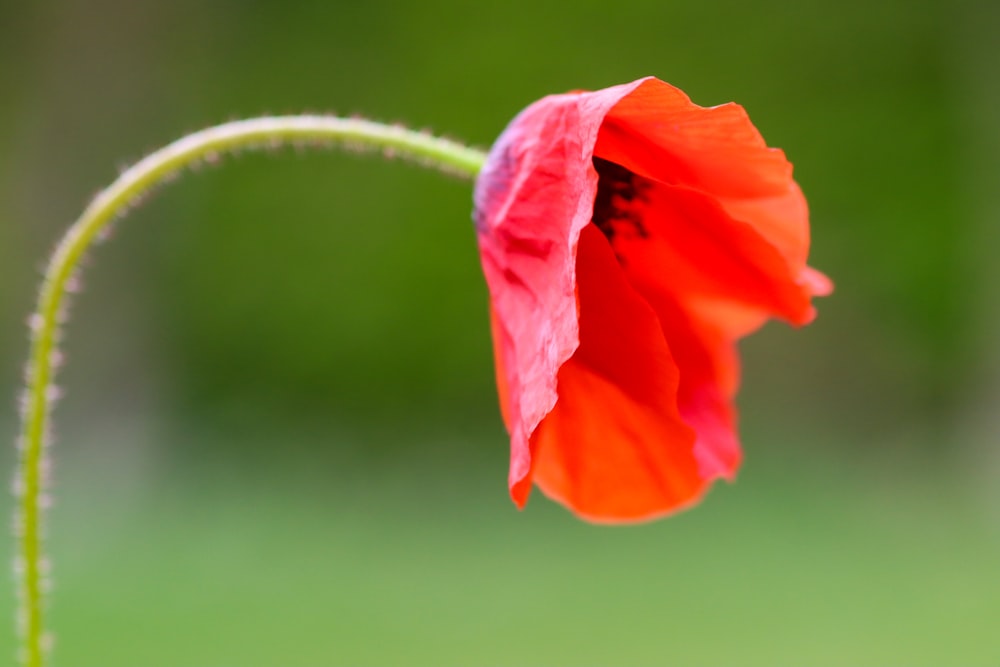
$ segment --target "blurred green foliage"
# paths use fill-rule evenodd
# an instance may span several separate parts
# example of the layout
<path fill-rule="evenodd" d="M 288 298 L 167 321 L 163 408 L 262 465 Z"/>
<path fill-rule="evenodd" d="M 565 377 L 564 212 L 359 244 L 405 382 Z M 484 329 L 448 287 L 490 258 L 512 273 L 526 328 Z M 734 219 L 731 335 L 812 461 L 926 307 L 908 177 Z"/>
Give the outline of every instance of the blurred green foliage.
<path fill-rule="evenodd" d="M 370 468 L 345 448 L 323 453 L 331 436 L 297 440 L 314 454 L 289 460 L 262 449 L 289 436 L 286 431 L 238 438 L 238 446 L 258 445 L 248 457 L 219 457 L 227 438 L 192 436 L 201 453 L 182 467 L 164 466 L 139 489 L 123 478 L 103 477 L 99 496 L 80 470 L 94 469 L 95 442 L 88 453 L 64 453 L 62 496 L 73 500 L 59 507 L 53 524 L 57 587 L 53 606 L 58 664 L 167 667 L 175 665 L 573 665 L 819 665 L 992 665 L 996 661 L 995 620 L 1000 612 L 1000 583 L 993 573 L 1000 554 L 1000 535 L 987 533 L 973 497 L 959 484 L 911 474 L 887 486 L 875 467 L 859 472 L 847 458 L 788 454 L 788 448 L 763 446 L 736 486 L 722 485 L 699 509 L 652 525 L 612 528 L 585 525 L 550 503 L 533 502 L 523 514 L 512 509 L 503 492 L 501 451 L 485 462 L 472 451 L 477 440 L 408 439 L 412 447 Z"/>
<path fill-rule="evenodd" d="M 970 325 L 961 243 L 970 231 L 963 216 L 956 84 L 963 63 L 953 56 L 963 25 L 943 2 L 759 3 L 594 3 L 523 5 L 376 2 L 210 3 L 131 4 L 107 1 L 6 7 L 0 29 L 4 51 L 4 219 L 7 276 L 0 288 L 8 312 L 24 312 L 31 268 L 90 193 L 114 176 L 110 169 L 188 130 L 229 118 L 269 111 L 329 110 L 428 127 L 486 146 L 521 107 L 548 92 L 599 87 L 653 73 L 680 86 L 702 105 L 736 100 L 745 105 L 771 144 L 786 148 L 813 208 L 816 265 L 836 278 L 839 293 L 822 304 L 818 330 L 764 348 L 783 355 L 807 416 L 886 427 L 917 412 L 932 420 L 951 409 L 970 362 L 962 353 Z M 150 385 L 179 412 L 217 413 L 219 402 L 248 407 L 247 414 L 331 411 L 352 414 L 375 404 L 416 405 L 435 414 L 475 410 L 492 401 L 485 295 L 469 220 L 469 187 L 409 168 L 351 156 L 289 154 L 238 157 L 162 193 L 136 214 L 90 278 L 104 303 L 123 298 L 125 313 L 105 313 L 123 327 L 148 321 L 143 353 L 128 361 L 137 382 Z M 4 319 L 4 351 L 21 352 L 17 317 Z M 776 401 L 766 388 L 759 410 Z"/>
<path fill-rule="evenodd" d="M 27 349 L 23 327 L 40 264 L 62 230 L 120 167 L 189 130 L 263 112 L 333 111 L 428 128 L 486 147 L 519 109 L 546 93 L 616 84 L 652 73 L 683 88 L 701 105 L 740 101 L 771 144 L 786 149 L 811 205 L 815 265 L 838 284 L 813 326 L 799 332 L 774 324 L 745 344 L 743 411 L 750 470 L 776 470 L 710 496 L 707 508 L 652 527 L 610 532 L 576 525 L 563 513 L 535 503 L 521 516 L 505 505 L 505 440 L 495 404 L 486 297 L 471 225 L 469 184 L 367 156 L 290 151 L 235 156 L 165 188 L 129 216 L 89 265 L 68 337 L 67 400 L 57 416 L 59 498 L 79 498 L 56 511 L 57 618 L 63 664 L 390 664 L 781 664 L 989 664 L 987 618 L 996 618 L 996 537 L 969 487 L 994 464 L 986 438 L 965 442 L 958 431 L 992 371 L 998 273 L 987 249 L 996 196 L 979 190 L 991 126 L 972 117 L 995 75 L 997 13 L 990 0 L 782 1 L 575 3 L 337 2 L 0 2 L 0 376 L 13 394 Z M 15 405 L 10 399 L 0 421 L 13 441 Z M 328 449 L 346 452 L 335 467 L 321 462 Z M 111 644 L 124 627 L 134 646 Z"/>

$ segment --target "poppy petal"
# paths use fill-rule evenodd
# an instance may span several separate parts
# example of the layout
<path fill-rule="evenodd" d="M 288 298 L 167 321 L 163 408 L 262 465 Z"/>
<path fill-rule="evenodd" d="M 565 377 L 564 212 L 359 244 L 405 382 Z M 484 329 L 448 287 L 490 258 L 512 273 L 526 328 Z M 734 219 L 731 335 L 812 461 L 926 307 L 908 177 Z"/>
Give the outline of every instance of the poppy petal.
<path fill-rule="evenodd" d="M 608 112 L 595 147 L 595 155 L 626 167 L 635 173 L 667 183 L 690 187 L 711 194 L 732 216 L 754 226 L 765 239 L 777 248 L 796 272 L 804 266 L 809 244 L 808 213 L 804 198 L 792 177 L 792 167 L 781 150 L 768 147 L 742 107 L 733 103 L 707 108 L 695 104 L 680 90 L 653 77 L 645 80 Z"/>
<path fill-rule="evenodd" d="M 762 237 L 778 249 L 794 271 L 805 270 L 809 246 L 808 206 L 800 188 L 794 181 L 790 181 L 787 192 L 776 196 L 737 198 L 720 196 L 716 198 L 720 205 L 735 219 L 750 223 Z"/>
<path fill-rule="evenodd" d="M 506 336 L 494 310 L 491 308 L 490 317 L 491 331 L 494 353 L 494 367 L 496 379 L 498 398 L 502 420 L 509 431 L 512 424 L 510 401 L 510 388 L 508 384 L 507 363 L 504 357 L 504 350 L 510 345 L 506 340 Z"/>
<path fill-rule="evenodd" d="M 739 363 L 734 340 L 704 320 L 687 312 L 678 300 L 662 287 L 630 281 L 634 288 L 657 314 L 663 333 L 680 373 L 677 401 L 679 413 L 696 434 L 695 452 L 700 475 L 707 480 L 718 478 L 733 479 L 742 459 L 736 428 L 736 411 L 732 404 L 739 382 Z"/>
<path fill-rule="evenodd" d="M 714 199 L 699 191 L 683 187 L 647 181 L 634 214 L 641 218 L 642 234 L 614 236 L 614 246 L 632 282 L 658 285 L 685 300 L 736 303 L 751 311 L 756 310 L 758 320 L 771 316 L 779 316 L 794 324 L 805 324 L 813 318 L 814 312 L 810 302 L 811 292 L 799 282 L 782 255 L 749 224 L 732 218 Z M 716 325 L 736 331 L 741 325 L 726 326 L 724 321 Z"/>
<path fill-rule="evenodd" d="M 677 389 L 681 379 L 657 315 L 628 283 L 608 242 L 592 224 L 581 231 L 577 255 L 580 331 L 580 346 L 559 371 L 559 399 L 553 410 L 542 421 L 532 438 L 534 482 L 548 495 L 568 504 L 576 513 L 591 520 L 610 521 L 646 519 L 674 511 L 695 500 L 706 487 L 693 454 L 694 432 L 684 423 L 677 409 Z"/>
<path fill-rule="evenodd" d="M 482 263 L 497 324 L 493 330 L 502 334 L 497 357 L 503 359 L 505 381 L 497 386 L 506 397 L 511 453 L 510 485 L 515 501 L 521 504 L 526 500 L 531 461 L 529 436 L 557 401 L 557 372 L 578 346 L 575 263 L 578 235 L 591 219 L 598 178 L 590 159 L 602 120 L 609 109 L 638 84 L 637 82 L 593 93 L 549 96 L 528 107 L 512 121 L 493 146 L 475 187 L 475 219 Z"/>

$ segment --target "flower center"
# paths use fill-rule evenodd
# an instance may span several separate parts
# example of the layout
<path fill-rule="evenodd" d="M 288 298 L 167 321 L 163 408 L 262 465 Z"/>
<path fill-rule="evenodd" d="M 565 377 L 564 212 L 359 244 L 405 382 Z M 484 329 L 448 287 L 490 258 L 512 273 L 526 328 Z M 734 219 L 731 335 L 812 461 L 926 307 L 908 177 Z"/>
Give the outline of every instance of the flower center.
<path fill-rule="evenodd" d="M 599 177 L 598 187 L 593 210 L 592 221 L 602 232 L 614 248 L 616 239 L 649 238 L 647 227 L 643 223 L 641 207 L 648 202 L 648 191 L 652 184 L 646 179 L 635 174 L 619 164 L 594 156 L 593 163 Z"/>

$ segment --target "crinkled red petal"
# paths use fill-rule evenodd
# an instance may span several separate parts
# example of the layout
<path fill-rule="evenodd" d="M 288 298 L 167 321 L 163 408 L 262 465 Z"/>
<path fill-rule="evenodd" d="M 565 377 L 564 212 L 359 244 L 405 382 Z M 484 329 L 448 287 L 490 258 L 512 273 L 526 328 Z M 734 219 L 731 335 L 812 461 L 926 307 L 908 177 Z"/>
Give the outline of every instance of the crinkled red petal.
<path fill-rule="evenodd" d="M 591 217 L 598 178 L 590 160 L 602 120 L 610 109 L 639 82 L 592 93 L 551 96 L 533 104 L 515 118 L 494 145 L 476 185 L 476 226 L 485 277 L 488 285 L 499 338 L 497 356 L 505 377 L 499 389 L 506 394 L 507 423 L 511 438 L 510 486 L 515 501 L 523 505 L 530 487 L 531 456 L 529 437 L 556 402 L 557 372 L 578 346 L 575 263 L 578 236 Z"/>

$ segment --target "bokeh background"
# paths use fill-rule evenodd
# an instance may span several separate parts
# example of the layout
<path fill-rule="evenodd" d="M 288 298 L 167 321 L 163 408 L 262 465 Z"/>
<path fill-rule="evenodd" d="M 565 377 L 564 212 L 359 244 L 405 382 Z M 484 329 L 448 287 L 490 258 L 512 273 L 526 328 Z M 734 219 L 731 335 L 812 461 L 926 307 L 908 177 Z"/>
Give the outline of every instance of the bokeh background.
<path fill-rule="evenodd" d="M 700 103 L 742 102 L 770 143 L 786 149 L 812 207 L 815 265 L 838 283 L 815 324 L 799 332 L 775 323 L 744 344 L 745 376 L 740 400 L 746 464 L 737 484 L 718 486 L 697 509 L 656 524 L 613 528 L 584 525 L 537 493 L 522 514 L 506 498 L 507 444 L 496 405 L 484 288 L 470 220 L 470 185 L 405 165 L 338 153 L 246 154 L 186 176 L 143 204 L 91 258 L 69 333 L 57 423 L 55 508 L 51 520 L 57 665 L 221 665 L 983 665 L 1000 663 L 1000 454 L 1000 180 L 999 9 L 994 0 L 572 2 L 194 2 L 63 1 L 27 3 L 0 0 L 0 395 L 0 439 L 13 443 L 28 316 L 41 265 L 62 230 L 122 166 L 189 130 L 263 112 L 334 111 L 429 128 L 486 147 L 520 108 L 548 92 L 603 87 L 652 73 L 681 87 Z M 0 656 L 13 656 L 12 580 L 0 578 Z M 13 468 L 12 446 L 0 456 L 4 471 Z"/>

